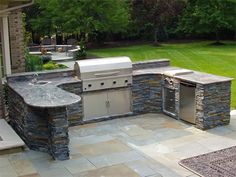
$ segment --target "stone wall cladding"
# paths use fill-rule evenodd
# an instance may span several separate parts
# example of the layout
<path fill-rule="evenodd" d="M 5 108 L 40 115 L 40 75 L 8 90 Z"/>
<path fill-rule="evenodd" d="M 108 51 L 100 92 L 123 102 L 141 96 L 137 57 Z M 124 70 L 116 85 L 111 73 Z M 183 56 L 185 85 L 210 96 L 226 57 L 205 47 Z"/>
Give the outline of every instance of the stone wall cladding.
<path fill-rule="evenodd" d="M 81 124 L 83 118 L 83 114 L 82 101 L 78 103 L 77 103 L 67 106 L 67 113 L 69 124 L 69 126 L 73 126 Z M 79 83 L 69 83 L 61 85 L 59 87 L 64 90 L 75 94 L 77 95 L 81 95 L 82 93 L 82 82 L 77 82 Z"/>
<path fill-rule="evenodd" d="M 77 95 L 80 95 L 82 92 L 82 82 L 78 82 L 74 83 L 68 83 L 57 86 L 62 89 L 71 93 L 73 93 Z"/>
<path fill-rule="evenodd" d="M 10 13 L 9 18 L 9 22 L 10 40 L 11 53 L 12 67 L 12 73 L 14 73 L 25 72 L 25 68 L 24 47 L 24 36 L 23 29 L 22 14 L 20 8 L 19 10 L 15 10 Z"/>
<path fill-rule="evenodd" d="M 61 160 L 65 160 L 69 159 L 69 149 L 68 145 L 69 145 L 68 125 L 68 121 L 66 107 L 59 107 L 55 108 L 52 108 L 48 109 L 48 119 L 49 139 L 49 150 L 54 159 Z"/>
<path fill-rule="evenodd" d="M 23 98 L 17 94 L 14 90 L 9 87 L 8 88 L 8 104 L 10 123 L 11 125 L 14 129 L 21 137 L 25 142 L 28 146 L 29 142 L 27 140 L 25 125 L 25 119 L 27 112 L 27 107 L 24 102 Z"/>
<path fill-rule="evenodd" d="M 73 71 L 70 69 L 62 69 L 64 70 L 59 70 L 45 71 L 41 71 L 37 72 L 38 75 L 38 79 L 41 80 L 56 78 L 63 77 L 73 76 Z M 31 80 L 32 79 L 34 74 L 36 73 L 34 72 L 29 72 L 25 73 L 21 73 L 13 74 L 7 77 L 7 80 L 8 82 L 19 81 Z"/>
<path fill-rule="evenodd" d="M 38 151 L 50 153 L 54 159 L 60 160 L 64 160 L 69 159 L 69 152 L 68 143 L 69 145 L 68 128 L 69 126 L 67 114 L 67 107 L 53 108 L 37 108 L 29 106 L 25 104 L 23 99 L 12 89 L 8 86 L 9 102 L 9 113 L 10 123 L 14 129 L 18 134 L 24 141 L 29 148 Z"/>
<path fill-rule="evenodd" d="M 133 100 L 133 113 L 136 114 L 146 113 L 150 112 L 155 113 L 160 113 L 162 110 L 162 89 L 161 85 L 162 77 L 161 75 L 149 74 L 151 75 L 141 75 L 133 76 L 132 94 Z"/>
<path fill-rule="evenodd" d="M 166 59 L 160 59 L 156 60 L 152 60 L 141 62 L 133 63 L 133 70 L 145 69 L 152 68 L 162 67 L 169 66 L 170 64 L 170 60 Z"/>
<path fill-rule="evenodd" d="M 197 84 L 196 91 L 196 127 L 202 129 L 208 129 L 213 128 L 220 125 L 228 125 L 230 122 L 230 113 L 231 91 L 231 82 L 223 82 L 221 83 L 216 83 L 205 85 Z"/>
<path fill-rule="evenodd" d="M 26 105 L 24 106 L 27 106 L 27 112 L 25 117 L 22 117 L 22 119 L 24 119 L 23 131 L 21 131 L 20 136 L 24 131 L 25 141 L 26 143 L 29 148 L 33 150 L 44 152 L 49 152 L 49 135 L 48 122 L 47 117 L 48 119 L 48 114 L 47 109 L 38 108 L 30 107 Z M 11 116 L 11 120 L 15 118 Z"/>

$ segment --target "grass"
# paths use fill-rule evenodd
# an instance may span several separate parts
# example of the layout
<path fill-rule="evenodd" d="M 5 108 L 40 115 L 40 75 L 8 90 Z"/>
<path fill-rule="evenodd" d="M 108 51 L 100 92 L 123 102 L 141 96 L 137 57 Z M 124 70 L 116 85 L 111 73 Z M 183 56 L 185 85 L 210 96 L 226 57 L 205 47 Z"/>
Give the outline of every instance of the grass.
<path fill-rule="evenodd" d="M 131 58 L 133 62 L 154 59 L 167 58 L 171 60 L 171 65 L 190 69 L 209 73 L 229 77 L 236 79 L 236 42 L 225 42 L 226 45 L 218 46 L 208 45 L 212 42 L 206 41 L 202 41 L 204 42 L 199 42 L 175 44 L 164 44 L 160 47 L 156 47 L 152 45 L 138 45 L 126 47 L 109 48 L 88 50 L 88 55 L 91 55 L 100 57 L 123 56 L 127 56 Z M 234 80 L 232 84 L 232 94 L 231 107 L 236 108 L 236 80 Z"/>

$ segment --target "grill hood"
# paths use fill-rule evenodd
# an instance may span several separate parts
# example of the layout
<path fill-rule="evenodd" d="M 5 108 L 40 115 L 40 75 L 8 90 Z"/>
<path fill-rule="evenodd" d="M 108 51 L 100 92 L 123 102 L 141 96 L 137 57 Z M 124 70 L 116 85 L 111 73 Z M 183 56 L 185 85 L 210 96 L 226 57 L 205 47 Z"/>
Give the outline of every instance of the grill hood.
<path fill-rule="evenodd" d="M 76 61 L 74 67 L 75 73 L 78 78 L 81 79 L 83 87 L 83 91 L 92 91 L 96 90 L 109 89 L 121 87 L 127 87 L 131 85 L 132 83 L 132 64 L 131 60 L 127 57 L 112 57 L 112 58 L 90 59 L 86 60 Z"/>
<path fill-rule="evenodd" d="M 103 72 L 112 70 L 123 69 L 127 69 L 132 68 L 132 63 L 129 57 L 111 57 L 111 58 L 93 59 L 84 60 L 76 61 L 75 65 L 75 70 L 79 70 L 80 73 L 99 72 Z"/>

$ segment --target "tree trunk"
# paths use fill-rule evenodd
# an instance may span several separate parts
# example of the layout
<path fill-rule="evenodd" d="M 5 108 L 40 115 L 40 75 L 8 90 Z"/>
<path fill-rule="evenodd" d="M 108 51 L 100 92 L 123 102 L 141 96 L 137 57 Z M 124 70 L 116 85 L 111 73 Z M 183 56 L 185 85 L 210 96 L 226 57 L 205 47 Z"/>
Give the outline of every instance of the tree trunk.
<path fill-rule="evenodd" d="M 154 31 L 154 45 L 157 45 L 158 44 L 158 40 L 157 36 L 158 32 L 158 28 L 155 28 Z"/>
<path fill-rule="evenodd" d="M 217 28 L 216 33 L 216 43 L 219 44 L 220 42 L 219 30 Z"/>

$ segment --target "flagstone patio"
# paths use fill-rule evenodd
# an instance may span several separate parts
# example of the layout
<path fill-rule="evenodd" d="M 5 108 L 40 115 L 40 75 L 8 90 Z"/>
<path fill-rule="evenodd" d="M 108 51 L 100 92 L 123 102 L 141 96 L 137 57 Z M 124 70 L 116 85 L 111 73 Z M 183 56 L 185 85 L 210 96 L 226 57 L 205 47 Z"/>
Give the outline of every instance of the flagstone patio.
<path fill-rule="evenodd" d="M 189 177 L 197 176 L 191 172 L 178 165 L 178 161 L 185 158 L 229 147 L 236 145 L 236 116 L 232 116 L 230 125 L 216 128 L 206 131 L 202 131 L 193 127 L 193 126 L 161 114 L 147 114 L 136 116 L 123 118 L 83 125 L 70 128 L 70 141 L 71 159 L 66 161 L 53 161 L 50 156 L 45 153 L 41 153 L 29 150 L 14 154 L 0 156 L 0 177 L 94 177 L 176 177 L 180 176 Z"/>

